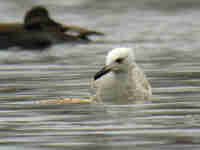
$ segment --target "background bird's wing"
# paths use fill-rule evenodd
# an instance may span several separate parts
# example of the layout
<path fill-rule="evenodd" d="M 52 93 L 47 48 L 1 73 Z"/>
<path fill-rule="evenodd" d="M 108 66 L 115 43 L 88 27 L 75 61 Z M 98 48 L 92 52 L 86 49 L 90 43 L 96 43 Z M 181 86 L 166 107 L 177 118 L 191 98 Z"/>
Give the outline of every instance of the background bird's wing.
<path fill-rule="evenodd" d="M 101 36 L 105 34 L 104 33 L 95 31 L 94 30 L 90 30 L 76 26 L 68 25 L 62 25 L 63 28 L 65 32 L 73 32 L 77 33 L 80 37 L 84 36 L 95 35 Z"/>

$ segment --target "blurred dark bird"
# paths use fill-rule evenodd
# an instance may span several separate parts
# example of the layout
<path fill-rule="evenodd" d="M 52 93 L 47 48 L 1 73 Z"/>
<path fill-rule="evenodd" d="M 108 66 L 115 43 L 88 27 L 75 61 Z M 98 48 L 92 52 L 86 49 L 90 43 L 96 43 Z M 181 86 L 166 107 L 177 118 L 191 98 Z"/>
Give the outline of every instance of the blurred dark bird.
<path fill-rule="evenodd" d="M 95 35 L 99 36 L 104 35 L 103 33 L 95 31 L 85 29 L 80 27 L 69 25 L 64 25 L 56 22 L 52 19 L 50 17 L 48 11 L 45 7 L 41 6 L 36 6 L 31 9 L 25 14 L 24 23 L 0 24 L 0 42 L 1 40 L 0 48 L 3 49 L 15 46 L 18 46 L 22 48 L 35 49 L 43 49 L 48 47 L 55 43 L 63 42 L 78 43 L 87 43 L 91 41 L 89 38 L 90 35 Z"/>

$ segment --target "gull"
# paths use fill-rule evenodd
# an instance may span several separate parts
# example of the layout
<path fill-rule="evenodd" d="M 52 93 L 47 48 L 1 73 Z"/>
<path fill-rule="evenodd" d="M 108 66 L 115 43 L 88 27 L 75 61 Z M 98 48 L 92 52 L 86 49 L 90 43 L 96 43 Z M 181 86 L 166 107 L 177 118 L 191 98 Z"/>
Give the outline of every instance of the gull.
<path fill-rule="evenodd" d="M 142 104 L 151 103 L 152 91 L 151 86 L 144 73 L 138 66 L 135 61 L 134 52 L 132 48 L 115 48 L 108 53 L 106 60 L 106 65 L 98 72 L 94 76 L 91 83 L 92 88 L 95 93 L 89 99 L 67 98 L 60 98 L 52 100 L 43 100 L 38 103 L 40 104 L 63 104 L 86 103 L 101 103 L 124 104 Z"/>
<path fill-rule="evenodd" d="M 102 103 L 107 102 L 105 103 L 124 104 L 140 104 L 151 103 L 151 101 L 152 91 L 151 86 L 144 73 L 143 72 L 136 63 L 135 60 L 134 52 L 132 48 L 116 48 L 108 52 L 106 59 L 106 65 L 98 72 L 94 75 L 94 78 L 92 82 L 92 88 L 96 90 L 96 94 L 91 97 L 92 101 L 94 101 L 98 103 Z"/>

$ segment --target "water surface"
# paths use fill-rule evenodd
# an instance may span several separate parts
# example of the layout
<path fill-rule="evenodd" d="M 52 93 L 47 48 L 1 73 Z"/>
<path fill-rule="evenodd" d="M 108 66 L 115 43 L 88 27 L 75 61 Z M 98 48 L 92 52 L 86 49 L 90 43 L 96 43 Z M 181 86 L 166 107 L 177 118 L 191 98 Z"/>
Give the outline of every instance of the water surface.
<path fill-rule="evenodd" d="M 179 149 L 184 150 L 198 150 L 200 147 L 200 104 L 199 100 L 200 92 L 200 74 L 199 31 L 200 23 L 199 18 L 200 14 L 199 9 L 200 3 L 194 0 L 189 2 L 180 0 L 163 2 L 156 0 L 150 0 L 134 1 L 130 0 L 124 1 L 115 0 L 103 1 L 85 0 L 67 1 L 61 0 L 52 2 L 45 0 L 38 2 L 31 0 L 21 0 L 17 3 L 12 0 L 3 0 L 1 3 L 1 9 L 0 14 L 1 22 L 22 21 L 25 11 L 34 5 L 39 4 L 45 5 L 49 9 L 52 16 L 56 20 L 64 23 L 77 25 L 105 32 L 107 36 L 99 38 L 94 38 L 94 42 L 90 44 L 61 44 L 50 47 L 47 51 L 37 52 L 12 48 L 0 52 L 0 98 L 1 102 L 0 109 L 0 144 L 1 149 L 16 150 L 14 149 L 46 150 L 57 149 L 55 150 L 76 149 L 112 149 L 157 150 L 175 150 Z M 40 100 L 61 97 L 89 98 L 90 94 L 89 82 L 95 72 L 99 70 L 103 65 L 105 60 L 105 56 L 109 50 L 119 46 L 127 46 L 135 48 L 137 63 L 143 68 L 149 79 L 153 88 L 153 103 L 144 105 L 105 105 L 96 104 L 42 105 L 36 104 Z"/>

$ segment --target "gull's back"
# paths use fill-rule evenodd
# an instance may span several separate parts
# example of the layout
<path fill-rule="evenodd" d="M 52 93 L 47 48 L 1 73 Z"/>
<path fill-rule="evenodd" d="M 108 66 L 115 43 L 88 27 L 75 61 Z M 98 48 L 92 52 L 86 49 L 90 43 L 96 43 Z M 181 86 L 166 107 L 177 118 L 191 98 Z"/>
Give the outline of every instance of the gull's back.
<path fill-rule="evenodd" d="M 129 99 L 131 99 L 135 102 L 134 103 L 138 104 L 147 103 L 151 103 L 152 91 L 151 85 L 150 84 L 146 77 L 146 76 L 142 70 L 137 66 L 134 70 L 133 68 L 131 73 L 132 73 L 131 77 L 132 83 L 131 81 L 128 83 L 132 84 L 129 86 L 132 86 L 132 97 Z M 135 87 L 136 85 L 136 89 Z"/>

